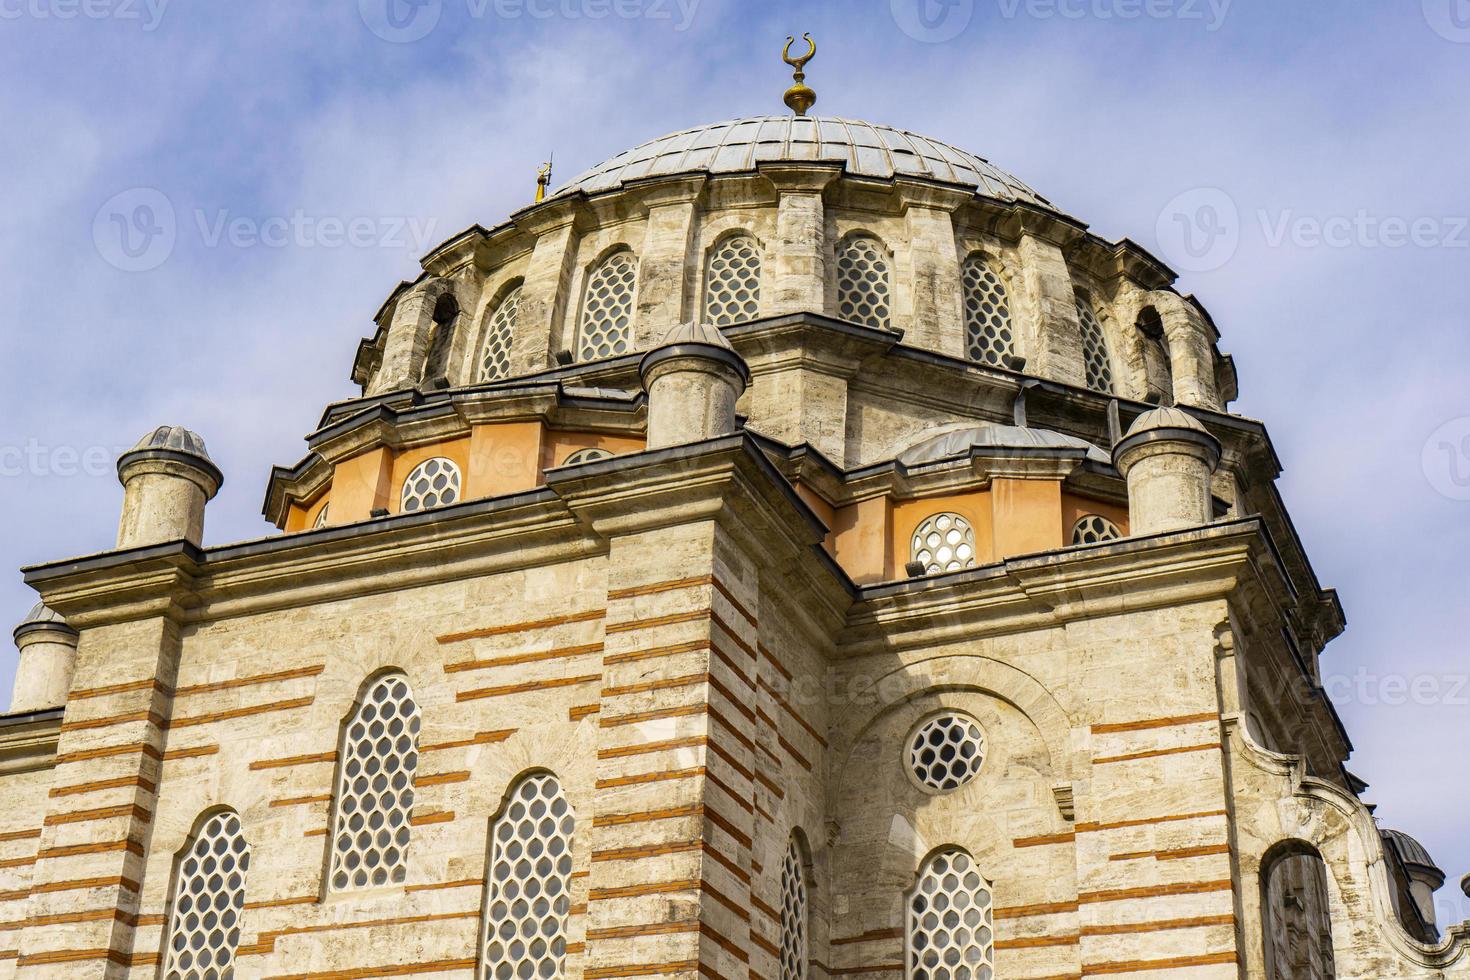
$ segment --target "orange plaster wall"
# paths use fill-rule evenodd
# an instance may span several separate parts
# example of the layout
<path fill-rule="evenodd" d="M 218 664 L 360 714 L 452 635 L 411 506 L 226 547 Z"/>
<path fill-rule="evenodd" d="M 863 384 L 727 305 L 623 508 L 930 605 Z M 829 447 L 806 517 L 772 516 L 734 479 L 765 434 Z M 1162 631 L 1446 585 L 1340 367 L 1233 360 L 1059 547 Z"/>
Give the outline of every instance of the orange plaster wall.
<path fill-rule="evenodd" d="M 827 542 L 829 552 L 856 583 L 866 584 L 885 580 L 892 564 L 890 518 L 890 499 L 885 496 L 862 501 L 836 510 L 833 515 Z"/>
<path fill-rule="evenodd" d="M 995 529 L 993 525 L 991 491 L 976 491 L 960 494 L 951 494 L 897 502 L 893 507 L 890 528 L 892 544 L 889 564 L 885 572 L 888 581 L 906 577 L 904 567 L 911 558 L 913 536 L 919 525 L 926 519 L 937 514 L 947 512 L 958 514 L 970 522 L 975 534 L 977 564 L 982 565 L 995 561 Z"/>
<path fill-rule="evenodd" d="M 541 471 L 563 465 L 568 456 L 582 449 L 593 448 L 603 449 L 615 455 L 624 455 L 643 451 L 647 445 L 643 439 L 622 436 L 553 431 L 547 433 L 541 456 Z"/>
<path fill-rule="evenodd" d="M 1061 485 L 1060 480 L 1016 479 L 997 478 L 992 481 L 991 497 L 994 528 L 993 562 L 1021 555 L 1057 550 L 1065 545 L 1062 514 Z"/>
<path fill-rule="evenodd" d="M 1087 515 L 1099 515 L 1113 522 L 1125 536 L 1129 533 L 1129 516 L 1127 507 L 1079 496 L 1074 494 L 1064 493 L 1062 499 L 1063 527 L 1067 545 L 1071 543 L 1071 532 L 1077 521 Z"/>
<path fill-rule="evenodd" d="M 333 526 L 369 520 L 372 510 L 388 506 L 389 487 L 393 464 L 392 453 L 382 446 L 355 456 L 336 465 L 330 491 L 322 503 L 330 502 L 333 507 L 331 518 Z"/>
<path fill-rule="evenodd" d="M 532 489 L 541 482 L 540 460 L 545 433 L 541 421 L 526 421 L 477 426 L 473 428 L 469 441 L 468 457 L 469 463 L 466 473 L 465 499 L 478 499 L 504 495 Z"/>
<path fill-rule="evenodd" d="M 331 490 L 330 485 L 325 491 L 319 494 L 316 500 L 307 504 L 294 503 L 289 506 L 285 525 L 283 529 L 286 533 L 293 533 L 314 528 L 318 516 L 327 505 L 330 499 Z"/>

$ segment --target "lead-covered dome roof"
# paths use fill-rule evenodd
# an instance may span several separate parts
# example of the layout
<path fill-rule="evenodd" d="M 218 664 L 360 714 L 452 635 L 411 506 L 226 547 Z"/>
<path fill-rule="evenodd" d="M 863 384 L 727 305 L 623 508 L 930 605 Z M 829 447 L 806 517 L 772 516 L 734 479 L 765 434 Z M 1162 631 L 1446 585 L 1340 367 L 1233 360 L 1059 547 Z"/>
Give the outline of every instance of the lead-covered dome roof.
<path fill-rule="evenodd" d="M 977 156 L 940 141 L 895 128 L 861 121 L 830 117 L 765 116 L 716 123 L 674 133 L 630 149 L 581 174 L 552 194 L 552 199 L 578 193 L 595 194 L 618 189 L 630 182 L 647 178 L 687 174 L 732 174 L 755 171 L 758 163 L 781 161 L 841 163 L 849 175 L 888 179 L 898 176 L 926 179 L 973 189 L 977 195 L 1005 201 L 1017 201 L 1052 208 L 1050 203 L 1017 178 Z"/>

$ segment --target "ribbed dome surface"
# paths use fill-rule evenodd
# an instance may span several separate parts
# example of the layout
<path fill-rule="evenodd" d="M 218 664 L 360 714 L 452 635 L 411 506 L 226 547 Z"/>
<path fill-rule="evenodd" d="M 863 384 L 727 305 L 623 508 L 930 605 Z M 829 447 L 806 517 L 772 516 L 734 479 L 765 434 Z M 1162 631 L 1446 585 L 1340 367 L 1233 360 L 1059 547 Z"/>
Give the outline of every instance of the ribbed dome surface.
<path fill-rule="evenodd" d="M 699 343 L 733 350 L 733 346 L 718 328 L 710 324 L 701 322 L 687 322 L 675 326 L 669 330 L 661 341 L 661 345 Z"/>
<path fill-rule="evenodd" d="M 912 466 L 970 455 L 974 450 L 999 449 L 1084 449 L 1089 458 L 1104 464 L 1111 462 L 1110 457 L 1100 449 L 1082 439 L 1049 430 L 989 423 L 950 431 L 925 439 L 904 451 L 898 458 L 903 465 Z"/>
<path fill-rule="evenodd" d="M 1005 201 L 1018 201 L 1050 207 L 1049 203 L 1020 180 L 979 157 L 945 143 L 902 130 L 861 121 L 827 117 L 766 116 L 715 123 L 664 136 L 623 152 L 582 174 L 551 195 L 555 198 L 580 192 L 592 194 L 618 189 L 629 182 L 645 178 L 685 174 L 731 174 L 754 171 L 758 163 L 775 161 L 834 162 L 844 164 L 847 174 L 884 179 L 906 175 L 974 189 L 978 195 Z"/>
<path fill-rule="evenodd" d="M 1439 871 L 1438 865 L 1422 844 L 1408 834 L 1401 831 L 1386 829 L 1381 832 L 1383 839 L 1392 846 L 1405 865 L 1417 865 Z"/>
<path fill-rule="evenodd" d="M 210 460 L 204 441 L 199 435 L 185 428 L 177 426 L 161 426 L 141 439 L 132 451 L 165 450 L 189 454 L 206 460 Z"/>
<path fill-rule="evenodd" d="M 1162 407 L 1145 412 L 1136 418 L 1125 434 L 1129 436 L 1150 430 L 1168 428 L 1184 429 L 1201 432 L 1208 431 L 1203 425 L 1190 415 L 1174 407 Z"/>

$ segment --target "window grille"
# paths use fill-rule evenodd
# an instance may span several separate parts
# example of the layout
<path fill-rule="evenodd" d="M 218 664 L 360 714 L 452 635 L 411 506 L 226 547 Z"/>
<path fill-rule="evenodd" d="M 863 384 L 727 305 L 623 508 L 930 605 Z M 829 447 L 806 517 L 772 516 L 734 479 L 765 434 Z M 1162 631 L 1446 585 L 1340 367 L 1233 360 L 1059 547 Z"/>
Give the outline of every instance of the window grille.
<path fill-rule="evenodd" d="M 503 297 L 490 319 L 484 340 L 480 366 L 480 381 L 494 381 L 507 377 L 511 369 L 510 355 L 513 337 L 518 327 L 519 309 L 522 287 L 516 286 Z"/>
<path fill-rule="evenodd" d="M 972 256 L 965 264 L 962 277 L 966 326 L 966 346 L 969 359 L 979 363 L 1005 367 L 1005 358 L 1015 352 L 1007 290 L 998 273 L 980 256 Z"/>
<path fill-rule="evenodd" d="M 611 255 L 594 270 L 588 282 L 581 321 L 580 360 L 591 360 L 625 353 L 629 348 L 638 267 L 631 252 L 623 251 Z"/>
<path fill-rule="evenodd" d="M 976 545 L 973 527 L 964 517 L 953 513 L 942 513 L 932 516 L 921 523 L 913 535 L 911 553 L 912 561 L 922 564 L 926 574 L 937 574 L 976 567 Z"/>
<path fill-rule="evenodd" d="M 782 866 L 781 877 L 782 888 L 780 954 L 780 980 L 805 980 L 807 972 L 807 959 L 808 906 L 806 881 L 797 843 L 794 838 L 789 844 Z"/>
<path fill-rule="evenodd" d="M 458 466 L 450 460 L 442 457 L 434 457 L 419 464 L 404 481 L 401 497 L 401 512 L 412 513 L 454 503 L 460 498 L 461 476 Z"/>
<path fill-rule="evenodd" d="M 922 785 L 937 792 L 946 792 L 959 788 L 972 780 L 979 771 L 985 757 L 985 739 L 977 723 L 971 718 L 959 714 L 949 713 L 932 719 L 921 726 L 910 740 L 909 761 L 912 772 Z"/>
<path fill-rule="evenodd" d="M 589 447 L 574 452 L 567 456 L 562 465 L 566 466 L 583 464 L 611 458 L 614 454 L 602 448 Z"/>
<path fill-rule="evenodd" d="M 711 324 L 721 326 L 749 321 L 759 316 L 762 255 L 753 236 L 739 235 L 725 239 L 710 256 L 707 275 L 705 321 Z"/>
<path fill-rule="evenodd" d="M 908 912 L 908 975 L 911 980 L 994 980 L 992 898 L 990 887 L 978 872 L 970 855 L 961 849 L 950 847 L 935 853 L 924 863 L 910 897 Z"/>
<path fill-rule="evenodd" d="M 1089 302 L 1080 297 L 1077 302 L 1077 312 L 1081 326 L 1086 382 L 1088 387 L 1099 392 L 1111 394 L 1114 389 L 1108 349 L 1104 332 L 1096 314 Z"/>
<path fill-rule="evenodd" d="M 237 813 L 222 812 L 209 817 L 199 829 L 177 868 L 164 974 L 165 980 L 221 980 L 232 977 L 240 935 L 240 918 L 244 903 L 245 883 L 250 861 L 250 847 L 244 838 Z"/>
<path fill-rule="evenodd" d="M 888 328 L 890 321 L 890 276 L 887 259 L 881 245 L 871 238 L 857 237 L 843 243 L 837 257 L 838 312 L 842 319 L 879 329 Z"/>
<path fill-rule="evenodd" d="M 1077 521 L 1072 532 L 1072 545 L 1099 543 L 1120 539 L 1123 535 L 1117 525 L 1100 515 L 1086 515 Z"/>

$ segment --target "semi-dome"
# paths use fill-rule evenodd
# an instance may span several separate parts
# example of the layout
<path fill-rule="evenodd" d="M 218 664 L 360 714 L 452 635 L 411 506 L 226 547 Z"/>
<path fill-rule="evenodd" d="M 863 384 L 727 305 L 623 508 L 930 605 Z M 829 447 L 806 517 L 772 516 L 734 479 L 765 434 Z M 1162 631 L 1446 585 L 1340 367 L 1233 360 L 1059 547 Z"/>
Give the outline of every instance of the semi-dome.
<path fill-rule="evenodd" d="M 1050 203 L 1017 178 L 977 156 L 940 141 L 884 125 L 833 117 L 764 116 L 714 123 L 660 137 L 619 154 L 575 178 L 552 195 L 552 199 L 579 193 L 594 194 L 615 190 L 640 179 L 688 174 L 726 175 L 755 171 L 759 163 L 780 161 L 841 163 L 849 175 L 885 179 L 904 177 L 926 179 L 973 189 L 978 196 L 1050 207 Z"/>
<path fill-rule="evenodd" d="M 1035 450 L 1083 450 L 1089 459 L 1105 464 L 1112 462 L 1104 451 L 1085 440 L 1050 430 L 991 423 L 950 430 L 924 439 L 899 454 L 898 460 L 908 467 L 968 456 L 974 451 L 1014 449 Z"/>
<path fill-rule="evenodd" d="M 1427 850 L 1421 843 L 1407 833 L 1391 829 L 1385 829 L 1380 832 L 1383 838 L 1394 850 L 1405 866 L 1424 868 L 1432 871 L 1442 878 L 1444 874 Z"/>

